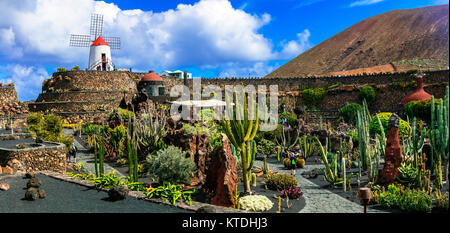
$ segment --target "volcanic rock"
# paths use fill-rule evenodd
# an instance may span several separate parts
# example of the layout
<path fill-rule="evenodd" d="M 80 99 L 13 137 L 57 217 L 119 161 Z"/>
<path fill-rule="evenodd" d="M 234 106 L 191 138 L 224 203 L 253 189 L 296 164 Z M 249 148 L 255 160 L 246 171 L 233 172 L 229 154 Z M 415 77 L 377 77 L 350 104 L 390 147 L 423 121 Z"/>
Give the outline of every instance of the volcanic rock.
<path fill-rule="evenodd" d="M 28 188 L 34 187 L 32 188 L 38 188 L 42 185 L 42 181 L 38 178 L 34 177 L 36 178 L 32 178 L 28 181 L 27 185 L 27 189 Z"/>
<path fill-rule="evenodd" d="M 381 183 L 389 184 L 393 183 L 398 174 L 398 169 L 401 165 L 402 159 L 401 148 L 399 139 L 398 134 L 399 128 L 399 117 L 395 114 L 391 114 L 393 115 L 389 118 L 388 125 L 388 137 L 386 142 L 385 157 L 385 165 L 382 170 L 379 178 Z"/>
<path fill-rule="evenodd" d="M 122 186 L 117 186 L 110 189 L 109 188 L 108 195 L 111 201 L 115 201 L 122 200 L 126 199 L 127 196 L 129 191 L 128 187 L 125 185 L 120 185 Z"/>
<path fill-rule="evenodd" d="M 211 204 L 216 205 L 222 206 L 229 207 L 233 206 L 234 200 L 233 194 L 238 181 L 238 177 L 235 163 L 235 159 L 232 153 L 231 148 L 226 135 L 221 133 L 222 142 L 222 146 L 214 149 L 210 155 L 211 159 L 206 172 L 206 181 L 204 187 L 210 190 L 215 190 L 215 196 L 211 200 Z"/>
<path fill-rule="evenodd" d="M 39 192 L 37 188 L 28 188 L 25 194 L 25 199 L 28 200 L 33 201 L 39 199 L 40 195 L 39 196 Z"/>
<path fill-rule="evenodd" d="M 10 186 L 9 184 L 3 182 L 1 183 L 0 184 L 0 190 L 5 191 L 9 190 Z"/>

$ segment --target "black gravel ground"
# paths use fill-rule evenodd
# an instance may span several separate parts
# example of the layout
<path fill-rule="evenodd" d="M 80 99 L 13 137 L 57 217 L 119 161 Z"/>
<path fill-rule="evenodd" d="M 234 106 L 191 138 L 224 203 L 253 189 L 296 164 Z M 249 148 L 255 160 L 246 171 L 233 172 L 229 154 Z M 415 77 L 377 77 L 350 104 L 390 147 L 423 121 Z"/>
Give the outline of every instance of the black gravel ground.
<path fill-rule="evenodd" d="M 26 184 L 29 180 L 18 176 L 0 180 L 9 184 L 11 188 L 7 191 L 0 191 L 0 213 L 193 213 L 190 211 L 151 202 L 130 197 L 124 200 L 115 202 L 107 201 L 108 195 L 105 191 L 100 191 L 76 184 L 62 181 L 40 174 L 36 176 L 41 179 L 43 184 L 41 186 L 45 191 L 47 195 L 46 199 L 41 199 L 34 201 L 28 201 L 23 199 L 26 191 Z"/>
<path fill-rule="evenodd" d="M 17 145 L 22 143 L 29 144 L 33 144 L 35 143 L 35 139 L 31 138 L 24 138 L 26 139 L 12 140 L 0 140 L 0 147 L 8 149 L 17 149 Z M 45 146 L 54 146 L 58 144 L 44 142 L 43 143 L 39 143 Z"/>

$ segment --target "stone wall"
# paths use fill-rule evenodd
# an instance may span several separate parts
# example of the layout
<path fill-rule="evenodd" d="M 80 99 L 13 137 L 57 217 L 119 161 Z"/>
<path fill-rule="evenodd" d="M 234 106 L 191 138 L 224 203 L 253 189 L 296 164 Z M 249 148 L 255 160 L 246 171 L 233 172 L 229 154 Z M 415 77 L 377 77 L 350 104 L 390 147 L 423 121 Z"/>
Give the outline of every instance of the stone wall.
<path fill-rule="evenodd" d="M 278 85 L 279 96 L 278 103 L 285 103 L 288 109 L 298 105 L 303 105 L 301 90 L 306 88 L 321 87 L 328 87 L 333 85 L 340 84 L 336 87 L 327 91 L 319 108 L 323 110 L 336 110 L 342 107 L 347 103 L 360 103 L 357 97 L 360 89 L 366 85 L 371 85 L 375 89 L 377 97 L 376 100 L 370 107 L 372 112 L 389 111 L 398 111 L 402 109 L 401 100 L 416 89 L 415 75 L 404 73 L 396 73 L 394 74 L 379 74 L 360 76 L 362 75 L 342 77 L 335 76 L 329 77 L 322 77 L 270 79 L 249 78 L 213 79 L 201 79 L 201 84 L 202 88 L 212 84 L 217 85 L 224 90 L 225 85 L 255 85 L 266 85 L 267 89 L 271 85 Z M 423 79 L 425 92 L 426 91 L 437 98 L 442 98 L 445 94 L 445 86 L 449 84 L 449 70 L 427 72 Z M 183 85 L 183 79 L 169 79 L 165 87 L 169 92 L 171 87 L 175 85 Z M 192 92 L 192 80 L 188 80 L 188 86 Z M 397 88 L 396 85 L 406 85 L 406 88 Z"/>
<path fill-rule="evenodd" d="M 50 143 L 54 146 L 47 146 L 40 148 L 11 149 L 0 148 L 0 166 L 4 167 L 9 166 L 13 168 L 16 173 L 19 170 L 27 172 L 32 171 L 50 170 L 53 171 L 63 173 L 65 170 L 66 157 L 65 154 L 66 149 L 64 144 L 56 143 Z M 16 168 L 12 165 L 10 164 L 16 164 Z M 16 160 L 21 163 L 13 162 Z"/>
<path fill-rule="evenodd" d="M 57 92 L 80 91 L 84 90 L 99 91 L 121 90 L 130 91 L 130 88 L 134 93 L 137 89 L 136 82 L 130 72 L 116 71 L 107 72 L 103 71 L 67 71 L 65 72 L 55 72 L 50 79 L 43 81 L 42 92 Z"/>
<path fill-rule="evenodd" d="M 17 103 L 18 101 L 17 92 L 16 94 L 15 86 L 12 84 L 5 85 L 0 83 L 0 108 L 1 108 L 6 105 L 11 105 Z"/>

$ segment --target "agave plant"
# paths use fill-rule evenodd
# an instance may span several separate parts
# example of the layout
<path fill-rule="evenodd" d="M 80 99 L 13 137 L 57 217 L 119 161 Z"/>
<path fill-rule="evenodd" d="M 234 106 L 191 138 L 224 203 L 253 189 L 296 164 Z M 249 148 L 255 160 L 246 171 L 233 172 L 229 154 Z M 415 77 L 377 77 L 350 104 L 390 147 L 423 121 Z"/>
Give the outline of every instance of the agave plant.
<path fill-rule="evenodd" d="M 167 118 L 163 109 L 159 110 L 160 111 L 146 109 L 144 114 L 142 114 L 142 118 L 134 123 L 134 128 L 135 128 L 138 145 L 138 147 L 140 150 L 141 154 L 146 155 L 153 152 L 157 152 L 154 149 L 160 141 L 166 135 L 167 129 L 166 131 L 167 125 Z"/>
<path fill-rule="evenodd" d="M 288 151 L 292 149 L 297 143 L 299 138 L 300 128 L 299 128 L 295 131 L 291 131 L 285 128 L 284 124 L 283 127 L 282 132 L 280 136 L 276 138 L 277 143 L 280 147 L 280 154 L 283 155 Z"/>

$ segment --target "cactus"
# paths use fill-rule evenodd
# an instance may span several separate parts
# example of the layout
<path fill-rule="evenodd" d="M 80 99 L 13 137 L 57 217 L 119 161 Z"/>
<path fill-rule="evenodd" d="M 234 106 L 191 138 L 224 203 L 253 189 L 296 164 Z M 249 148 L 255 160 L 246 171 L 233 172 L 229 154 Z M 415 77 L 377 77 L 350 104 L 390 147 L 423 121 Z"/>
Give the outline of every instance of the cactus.
<path fill-rule="evenodd" d="M 130 113 L 130 115 L 128 119 L 127 142 L 128 161 L 129 171 L 129 176 L 132 182 L 138 182 L 138 160 L 137 156 L 138 144 L 135 127 L 134 123 L 131 122 L 132 118 Z M 134 118 L 133 117 L 133 122 L 136 122 Z"/>
<path fill-rule="evenodd" d="M 426 129 L 422 127 L 422 131 L 420 135 L 418 135 L 416 123 L 416 118 L 414 117 L 412 122 L 410 140 L 408 140 L 408 142 L 410 149 L 413 153 L 414 157 L 414 161 L 413 163 L 417 170 L 419 167 L 419 161 L 418 163 L 419 158 L 418 157 L 422 150 L 424 144 L 424 140 L 426 133 Z"/>
<path fill-rule="evenodd" d="M 267 156 L 264 156 L 263 159 L 263 166 L 262 170 L 264 175 L 268 174 L 269 170 L 269 167 L 266 161 Z"/>
<path fill-rule="evenodd" d="M 281 211 L 281 197 L 279 196 L 277 196 L 277 213 L 280 213 Z"/>
<path fill-rule="evenodd" d="M 345 158 L 342 158 L 342 164 L 341 162 L 342 172 L 342 177 L 344 181 L 348 180 L 346 178 L 346 169 L 345 162 Z M 346 192 L 346 183 L 348 182 L 343 182 L 343 191 Z"/>
<path fill-rule="evenodd" d="M 300 132 L 300 128 L 297 129 L 295 136 L 291 136 L 290 132 L 286 134 L 285 126 L 283 124 L 282 134 L 281 132 L 280 139 L 276 138 L 276 141 L 280 148 L 281 149 L 280 154 L 282 155 L 287 151 L 291 149 L 297 144 L 299 137 Z"/>
<path fill-rule="evenodd" d="M 325 147 L 323 147 L 320 141 L 316 136 L 315 139 L 317 143 L 318 146 L 319 144 L 319 150 L 322 156 L 322 160 L 325 166 L 325 169 L 322 169 L 324 173 L 324 177 L 326 181 L 327 181 L 334 186 L 342 183 L 343 179 L 338 177 L 337 172 L 337 155 L 333 156 L 333 160 L 331 165 L 329 164 L 328 159 L 328 138 L 326 139 L 326 143 Z"/>
<path fill-rule="evenodd" d="M 256 152 L 256 142 L 253 140 L 258 130 L 259 124 L 258 106 L 253 100 L 250 104 L 250 112 L 248 108 L 248 101 L 246 97 L 244 86 L 242 85 L 243 96 L 245 97 L 243 101 L 244 102 L 243 106 L 236 104 L 236 111 L 227 111 L 229 118 L 222 117 L 222 125 L 229 140 L 236 148 L 239 152 L 241 160 L 244 186 L 244 193 L 251 193 L 251 190 L 249 181 L 251 172 L 255 158 Z M 226 94 L 226 99 L 227 109 L 232 109 L 228 96 Z M 234 92 L 233 98 L 235 103 L 237 103 L 236 92 Z M 256 105 L 256 111 L 252 111 L 253 109 Z"/>
<path fill-rule="evenodd" d="M 357 111 L 357 125 L 359 148 L 359 159 L 361 162 L 362 169 L 365 171 L 367 170 L 369 166 L 370 152 L 370 137 L 369 132 L 370 114 L 368 110 L 365 100 L 363 102 L 363 106 L 361 110 Z"/>
<path fill-rule="evenodd" d="M 256 179 L 256 174 L 254 173 L 252 173 L 251 182 L 252 182 L 252 186 L 255 187 L 257 186 Z"/>
<path fill-rule="evenodd" d="M 433 162 L 436 163 L 436 159 L 438 163 L 443 162 L 444 168 L 444 174 L 443 179 L 448 181 L 449 148 L 448 144 L 449 140 L 449 131 L 448 127 L 449 123 L 449 88 L 447 85 L 446 90 L 446 94 L 443 100 L 439 104 L 435 110 L 434 105 L 434 96 L 431 97 L 431 131 L 430 136 L 432 148 L 432 154 Z M 442 184 L 442 172 L 441 168 L 439 164 L 435 164 L 436 175 L 441 179 L 440 183 Z"/>

